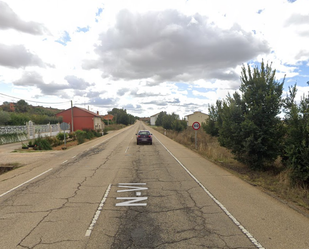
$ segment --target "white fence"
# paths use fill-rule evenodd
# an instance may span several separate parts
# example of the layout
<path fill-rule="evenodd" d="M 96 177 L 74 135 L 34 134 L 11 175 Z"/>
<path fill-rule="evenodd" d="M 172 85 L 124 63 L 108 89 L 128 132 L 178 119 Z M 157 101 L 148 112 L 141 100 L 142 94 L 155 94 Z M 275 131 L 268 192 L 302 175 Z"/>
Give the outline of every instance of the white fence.
<path fill-rule="evenodd" d="M 34 139 L 40 136 L 42 137 L 49 136 L 55 136 L 60 132 L 62 131 L 59 123 L 57 124 L 35 125 L 32 121 L 28 121 L 25 126 L 4 126 L 0 127 L 0 140 L 0 144 L 4 144 Z M 1 136 L 7 134 L 19 134 L 16 136 Z M 65 131 L 68 132 L 70 131 Z"/>

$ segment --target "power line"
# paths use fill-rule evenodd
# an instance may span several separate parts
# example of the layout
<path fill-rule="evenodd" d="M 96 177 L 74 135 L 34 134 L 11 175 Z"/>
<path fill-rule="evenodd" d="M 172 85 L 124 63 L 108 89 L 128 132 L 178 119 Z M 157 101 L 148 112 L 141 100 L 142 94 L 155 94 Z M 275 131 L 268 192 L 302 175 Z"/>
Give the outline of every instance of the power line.
<path fill-rule="evenodd" d="M 1 95 L 15 99 L 21 100 L 25 100 L 25 101 L 34 103 L 47 104 L 62 104 L 70 102 L 71 101 L 59 102 L 44 102 L 29 100 L 24 99 L 8 95 L 1 93 L 0 94 Z"/>

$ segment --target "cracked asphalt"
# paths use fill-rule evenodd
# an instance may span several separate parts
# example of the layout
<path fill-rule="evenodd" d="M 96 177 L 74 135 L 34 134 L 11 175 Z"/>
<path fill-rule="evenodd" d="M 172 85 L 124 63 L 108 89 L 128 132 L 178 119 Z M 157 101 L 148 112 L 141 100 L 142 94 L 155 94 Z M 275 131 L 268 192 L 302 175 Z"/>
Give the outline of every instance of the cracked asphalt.
<path fill-rule="evenodd" d="M 234 176 L 182 146 L 154 131 L 153 145 L 136 145 L 135 134 L 137 130 L 146 128 L 143 123 L 138 122 L 134 125 L 71 149 L 54 154 L 47 154 L 46 158 L 41 154 L 37 159 L 23 167 L 0 176 L 0 248 L 103 248 L 121 249 L 126 248 L 236 248 L 267 248 L 309 248 L 309 222 L 307 218 Z M 120 198 L 148 198 L 139 201 L 129 202 Z M 90 224 L 94 224 L 90 236 L 85 236 Z M 187 173 L 179 162 L 189 170 L 194 177 Z M 111 183 L 110 192 L 106 191 Z M 214 199 L 221 203 L 221 208 Z M 147 204 L 141 207 L 136 204 Z M 246 234 L 241 228 L 251 234 Z M 169 152 L 177 158 L 179 163 Z M 104 205 L 100 208 L 102 201 Z"/>

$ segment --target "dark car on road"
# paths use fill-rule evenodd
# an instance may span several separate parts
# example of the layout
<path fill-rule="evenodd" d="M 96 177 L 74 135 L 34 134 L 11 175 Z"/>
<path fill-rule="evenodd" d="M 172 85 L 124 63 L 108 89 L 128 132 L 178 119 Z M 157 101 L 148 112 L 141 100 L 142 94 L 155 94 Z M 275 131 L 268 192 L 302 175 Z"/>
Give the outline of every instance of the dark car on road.
<path fill-rule="evenodd" d="M 146 130 L 141 130 L 136 134 L 137 136 L 137 145 L 142 144 L 148 144 L 152 145 L 152 133 L 151 135 L 150 131 Z"/>

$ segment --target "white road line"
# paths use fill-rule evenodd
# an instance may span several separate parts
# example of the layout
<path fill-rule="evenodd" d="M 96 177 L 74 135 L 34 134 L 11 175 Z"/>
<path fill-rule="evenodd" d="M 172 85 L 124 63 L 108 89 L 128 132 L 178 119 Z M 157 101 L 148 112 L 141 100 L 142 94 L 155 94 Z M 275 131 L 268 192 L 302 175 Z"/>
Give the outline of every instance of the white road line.
<path fill-rule="evenodd" d="M 77 157 L 76 156 L 76 155 L 72 157 L 73 158 Z"/>
<path fill-rule="evenodd" d="M 29 180 L 28 180 L 25 182 L 19 185 L 4 193 L 0 195 L 0 197 L 2 197 L 7 194 L 13 191 L 26 184 L 39 177 L 43 175 L 52 170 L 52 168 L 50 168 L 50 169 L 34 177 Z"/>
<path fill-rule="evenodd" d="M 129 148 L 129 145 L 126 149 L 125 154 L 126 154 Z"/>
<path fill-rule="evenodd" d="M 204 185 L 187 169 L 171 152 L 164 146 L 160 140 L 156 137 L 156 138 L 158 141 L 174 159 L 180 164 L 183 168 L 198 184 L 208 195 L 226 214 L 233 222 L 235 225 L 239 227 L 239 228 L 248 238 L 257 248 L 261 249 L 265 249 L 250 233 L 246 228 L 242 226 L 238 220 L 228 211 L 222 203 L 218 201 Z"/>
<path fill-rule="evenodd" d="M 65 163 L 69 160 L 65 160 L 65 161 L 60 164 L 63 164 Z"/>
<path fill-rule="evenodd" d="M 105 202 L 109 193 L 111 188 L 111 184 L 110 183 L 101 202 L 93 218 L 92 222 L 89 227 L 85 234 L 86 237 L 89 237 L 90 236 L 93 229 L 96 223 L 96 222 L 98 219 L 103 208 Z"/>

